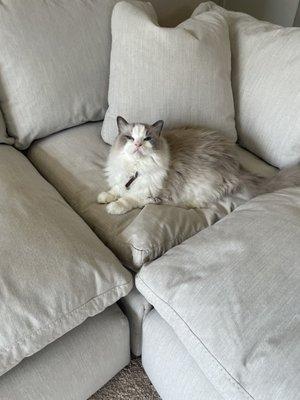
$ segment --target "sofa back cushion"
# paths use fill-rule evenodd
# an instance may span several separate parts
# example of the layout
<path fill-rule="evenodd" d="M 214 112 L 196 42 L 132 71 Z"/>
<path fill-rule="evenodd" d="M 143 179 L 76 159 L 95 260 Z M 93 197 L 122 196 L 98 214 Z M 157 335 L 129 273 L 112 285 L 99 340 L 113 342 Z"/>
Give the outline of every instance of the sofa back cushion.
<path fill-rule="evenodd" d="M 112 17 L 112 44 L 109 92 L 108 96 L 109 108 L 106 114 L 102 130 L 102 138 L 111 145 L 117 134 L 116 116 L 121 115 L 130 121 L 151 123 L 163 118 L 166 128 L 200 126 L 219 130 L 233 139 L 236 139 L 233 98 L 230 79 L 231 61 L 229 35 L 226 19 L 221 15 L 214 13 L 196 16 L 187 20 L 173 29 L 163 28 L 158 25 L 155 12 L 150 3 L 122 1 L 115 6 Z"/>
<path fill-rule="evenodd" d="M 232 55 L 232 82 L 235 101 L 236 123 L 239 140 L 241 145 L 275 166 L 283 167 L 300 162 L 300 28 L 285 28 L 258 20 L 245 14 L 227 11 L 211 2 L 200 4 L 195 11 L 195 16 L 204 12 L 214 12 L 227 18 L 230 28 Z"/>
<path fill-rule="evenodd" d="M 17 148 L 24 149 L 35 139 L 84 122 L 103 119 L 107 105 L 107 95 L 110 47 L 110 25 L 112 9 L 117 0 L 88 0 L 84 1 L 54 0 L 2 0 L 0 4 L 0 74 L 0 103 L 5 117 L 8 133 L 16 138 Z"/>

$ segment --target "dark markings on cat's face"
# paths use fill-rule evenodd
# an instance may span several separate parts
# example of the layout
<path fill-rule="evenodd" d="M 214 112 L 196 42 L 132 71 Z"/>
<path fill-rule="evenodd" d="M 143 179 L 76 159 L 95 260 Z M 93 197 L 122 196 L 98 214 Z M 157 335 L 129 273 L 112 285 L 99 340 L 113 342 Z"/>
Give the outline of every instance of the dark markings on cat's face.
<path fill-rule="evenodd" d="M 159 149 L 160 145 L 160 137 L 163 126 L 163 121 L 158 121 L 152 125 L 139 123 L 134 123 L 130 124 L 123 118 L 119 116 L 117 119 L 118 131 L 119 133 L 117 139 L 116 146 L 121 148 L 126 146 L 126 151 L 129 153 L 136 153 L 139 155 L 149 155 L 153 151 Z"/>
<path fill-rule="evenodd" d="M 144 140 L 149 141 L 154 149 L 157 150 L 159 147 L 160 141 L 160 137 L 162 130 L 164 122 L 161 120 L 156 122 L 152 125 L 144 124 L 144 125 L 146 129 L 146 136 Z"/>

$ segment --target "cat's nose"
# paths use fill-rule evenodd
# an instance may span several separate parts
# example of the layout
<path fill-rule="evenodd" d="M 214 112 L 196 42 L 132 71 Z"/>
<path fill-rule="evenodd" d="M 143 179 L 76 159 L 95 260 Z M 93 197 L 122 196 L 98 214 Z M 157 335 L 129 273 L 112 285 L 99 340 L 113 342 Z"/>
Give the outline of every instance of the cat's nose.
<path fill-rule="evenodd" d="M 136 147 L 141 147 L 142 145 L 142 143 L 138 142 L 136 143 L 135 144 Z"/>

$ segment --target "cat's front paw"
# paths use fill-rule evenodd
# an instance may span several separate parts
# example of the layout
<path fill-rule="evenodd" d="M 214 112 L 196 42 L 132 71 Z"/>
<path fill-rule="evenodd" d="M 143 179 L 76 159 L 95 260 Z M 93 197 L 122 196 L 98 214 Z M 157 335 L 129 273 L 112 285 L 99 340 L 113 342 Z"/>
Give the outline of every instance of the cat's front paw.
<path fill-rule="evenodd" d="M 116 200 L 116 196 L 108 192 L 101 192 L 97 197 L 97 202 L 103 204 L 111 203 L 112 202 Z"/>
<path fill-rule="evenodd" d="M 116 202 L 112 202 L 106 206 L 106 209 L 109 214 L 119 215 L 122 214 L 127 213 L 125 212 L 129 211 L 127 207 L 124 206 L 121 202 L 115 201 Z"/>

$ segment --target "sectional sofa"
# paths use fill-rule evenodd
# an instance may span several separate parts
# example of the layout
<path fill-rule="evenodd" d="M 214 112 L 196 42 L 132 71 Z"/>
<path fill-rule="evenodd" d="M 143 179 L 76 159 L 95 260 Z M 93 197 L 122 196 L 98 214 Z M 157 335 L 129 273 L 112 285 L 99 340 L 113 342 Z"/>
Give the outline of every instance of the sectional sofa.
<path fill-rule="evenodd" d="M 214 212 L 153 205 L 119 216 L 107 214 L 104 206 L 96 203 L 97 193 L 108 189 L 103 170 L 110 146 L 101 138 L 101 129 L 107 106 L 110 48 L 110 17 L 117 0 L 71 1 L 5 0 L 0 3 L 0 228 L 0 400 L 84 400 L 101 387 L 129 362 L 131 352 L 136 356 L 141 355 L 145 370 L 163 399 L 216 400 L 296 400 L 300 392 L 300 326 L 299 322 L 300 286 L 300 188 L 292 188 L 261 196 L 245 204 L 233 198 L 217 205 Z M 238 13 L 229 12 L 208 1 L 194 10 L 194 16 L 211 12 L 222 16 L 228 25 L 232 58 L 231 80 L 235 105 L 235 121 L 238 135 L 237 152 L 244 168 L 265 176 L 271 176 L 280 168 L 300 161 L 300 29 L 281 28 Z"/>

